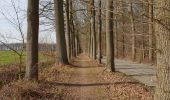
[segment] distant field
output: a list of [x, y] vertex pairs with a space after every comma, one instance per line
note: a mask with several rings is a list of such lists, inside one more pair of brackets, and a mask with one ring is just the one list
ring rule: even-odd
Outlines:
[[[19, 62], [19, 56], [15, 53], [12, 51], [0, 51], [0, 65], [5, 65], [17, 63]], [[52, 57], [47, 56], [41, 53], [40, 52], [39, 57], [40, 61], [52, 59]], [[23, 58], [22, 56], [22, 61], [25, 61], [25, 56], [26, 58], [25, 54], [25, 52]]]

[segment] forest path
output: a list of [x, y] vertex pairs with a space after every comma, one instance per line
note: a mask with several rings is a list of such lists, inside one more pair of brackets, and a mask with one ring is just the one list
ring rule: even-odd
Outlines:
[[95, 62], [90, 60], [88, 57], [83, 54], [77, 57], [77, 58], [73, 60], [73, 63], [72, 67], [74, 67], [74, 70], [72, 74], [71, 73], [71, 77], [68, 82], [72, 84], [66, 89], [64, 97], [67, 98], [72, 98], [72, 100], [109, 100], [109, 96], [106, 94], [109, 94], [107, 90], [108, 90], [108, 86], [111, 84], [104, 81], [106, 80], [101, 79], [100, 75], [97, 74], [103, 73], [103, 67]]
[[71, 66], [72, 72], [70, 73], [70, 77], [65, 85], [65, 87], [63, 91], [63, 99], [66, 100], [133, 100], [151, 100], [152, 96], [148, 90], [145, 86], [139, 83], [135, 80], [129, 77], [122, 73], [117, 72], [113, 73], [109, 73], [104, 71], [105, 67], [101, 65], [99, 65], [96, 61], [92, 60], [84, 54], [82, 54], [72, 61], [72, 65], [69, 65], [70, 68]]

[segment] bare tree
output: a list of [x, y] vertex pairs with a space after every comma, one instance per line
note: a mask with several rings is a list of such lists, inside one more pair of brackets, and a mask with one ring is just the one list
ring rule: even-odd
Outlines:
[[[122, 22], [122, 44], [121, 42], [122, 46], [122, 57], [125, 57], [125, 15], [126, 17], [125, 12], [125, 1], [123, 0], [121, 0], [121, 6], [122, 14], [121, 12]], [[117, 36], [118, 38], [118, 35]]]
[[98, 62], [101, 63], [101, 37], [102, 25], [101, 12], [101, 0], [99, 0], [98, 3]]
[[23, 11], [18, 7], [17, 7], [16, 3], [12, 0], [11, 0], [11, 4], [14, 11], [15, 16], [10, 15], [9, 12], [7, 15], [6, 12], [1, 9], [1, 13], [4, 17], [15, 29], [20, 35], [21, 37], [21, 39], [16, 38], [12, 37], [6, 37], [2, 35], [0, 35], [2, 39], [2, 36], [7, 42], [8, 40], [6, 39], [13, 39], [18, 41], [21, 42], [22, 46], [19, 50], [18, 50], [13, 47], [12, 47], [5, 42], [0, 40], [1, 45], [2, 44], [12, 51], [19, 56], [19, 71], [18, 76], [19, 74], [19, 79], [21, 79], [22, 69], [23, 59], [25, 47], [25, 41], [23, 29], [23, 23], [25, 19], [24, 15], [22, 15], [23, 17], [20, 16], [20, 13]]
[[148, 0], [149, 6], [149, 21], [148, 19], [149, 23], [149, 47], [150, 45], [151, 49], [149, 49], [149, 60], [152, 61], [153, 61], [153, 54], [154, 56], [153, 51], [153, 46], [154, 32], [154, 28], [153, 15], [154, 17], [153, 12], [153, 0]]
[[92, 58], [95, 59], [96, 59], [96, 33], [95, 20], [95, 1], [94, 0], [90, 0], [91, 14], [91, 40], [92, 38], [91, 42], [92, 46], [91, 44], [92, 52]]
[[65, 33], [64, 28], [64, 20], [63, 5], [63, 1], [61, 0], [54, 0], [55, 14], [56, 31], [57, 45], [58, 49], [57, 52], [57, 59], [58, 63], [64, 64], [68, 64], [67, 52], [66, 47]]
[[118, 11], [117, 13], [118, 9], [119, 5], [118, 7], [118, 2], [119, 1], [115, 0], [114, 4], [115, 8], [114, 6], [115, 10], [114, 8], [115, 11], [114, 12], [116, 13], [114, 17], [113, 18], [115, 19], [114, 30], [115, 30], [114, 33], [115, 31], [114, 38], [114, 43], [115, 53], [115, 57], [118, 57], [118, 19], [117, 15]]
[[107, 69], [113, 72], [115, 71], [114, 56], [114, 48], [113, 33], [113, 19], [112, 21], [113, 15], [113, 0], [107, 0], [106, 3], [106, 11], [107, 9], [106, 14], [106, 46], [107, 52], [106, 50], [107, 60], [107, 64], [106, 62]]
[[132, 0], [129, 1], [130, 5], [129, 8], [130, 6], [130, 15], [131, 25], [132, 39], [132, 59], [135, 60], [136, 56], [136, 41], [135, 28], [134, 15], [133, 7], [133, 3]]
[[70, 39], [71, 41], [70, 36], [70, 0], [66, 0], [66, 6], [65, 11], [66, 9], [66, 15], [65, 13], [66, 17], [66, 21], [67, 35], [67, 51], [68, 59], [72, 58], [71, 57], [71, 43]]
[[25, 79], [28, 80], [38, 80], [38, 41], [39, 25], [39, 0], [28, 0], [27, 18], [28, 25], [27, 28], [27, 48], [26, 50], [27, 54], [26, 65], [26, 70]]

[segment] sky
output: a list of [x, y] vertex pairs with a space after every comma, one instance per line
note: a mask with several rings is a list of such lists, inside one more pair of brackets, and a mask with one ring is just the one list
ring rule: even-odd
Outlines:
[[[11, 1], [13, 1], [15, 5], [17, 10], [18, 10], [18, 14], [21, 21], [23, 21], [22, 25], [22, 29], [25, 36], [24, 36], [26, 39], [27, 25], [26, 16], [27, 4], [27, 0], [0, 0], [0, 41], [2, 41], [8, 43], [16, 43], [21, 42], [22, 38], [21, 37], [20, 32], [17, 31], [17, 29], [16, 25], [12, 24], [12, 23], [17, 21], [16, 18], [16, 14], [12, 5]], [[39, 42], [55, 43], [55, 36], [54, 32], [44, 32], [40, 31], [43, 30], [43, 27], [40, 27], [39, 37]], [[5, 15], [6, 17], [3, 16]], [[6, 19], [8, 18], [9, 20]]]

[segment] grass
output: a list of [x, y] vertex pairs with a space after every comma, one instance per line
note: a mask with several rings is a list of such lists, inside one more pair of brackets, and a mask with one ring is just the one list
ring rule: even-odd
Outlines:
[[[19, 54], [18, 56], [15, 52], [11, 51], [0, 51], [0, 65], [4, 65], [13, 64], [19, 63], [20, 58], [19, 60]], [[41, 53], [39, 55], [39, 60], [42, 61], [51, 59], [53, 57], [50, 57]], [[24, 61], [24, 63], [26, 58], [25, 54], [25, 52], [23, 58], [22, 56], [22, 61]]]
[[15, 53], [11, 51], [0, 51], [0, 65], [3, 65], [15, 63], [19, 61], [19, 56]]

